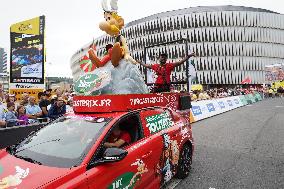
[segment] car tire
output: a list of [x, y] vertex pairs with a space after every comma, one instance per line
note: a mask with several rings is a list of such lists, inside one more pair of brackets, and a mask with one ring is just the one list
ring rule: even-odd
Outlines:
[[177, 169], [176, 178], [181, 179], [183, 179], [187, 177], [188, 176], [191, 169], [192, 159], [192, 151], [190, 145], [186, 144], [185, 144], [182, 149], [182, 151], [180, 155]]

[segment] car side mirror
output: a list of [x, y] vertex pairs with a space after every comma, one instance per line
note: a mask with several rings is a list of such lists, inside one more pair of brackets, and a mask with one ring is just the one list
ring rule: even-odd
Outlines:
[[104, 153], [102, 157], [98, 160], [90, 162], [87, 167], [87, 169], [90, 169], [98, 165], [100, 165], [104, 163], [112, 162], [116, 162], [121, 160], [125, 158], [128, 153], [126, 150], [118, 148], [107, 148]]
[[107, 148], [104, 153], [102, 159], [103, 162], [114, 162], [119, 161], [125, 158], [128, 153], [126, 150], [119, 148]]

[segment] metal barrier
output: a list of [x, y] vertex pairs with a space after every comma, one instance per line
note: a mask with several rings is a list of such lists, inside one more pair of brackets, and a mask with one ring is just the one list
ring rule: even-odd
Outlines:
[[0, 128], [0, 149], [2, 149], [12, 145], [16, 144], [22, 140], [26, 137], [32, 132], [37, 130], [43, 127], [46, 124], [32, 124], [34, 125], [16, 126], [14, 127]]

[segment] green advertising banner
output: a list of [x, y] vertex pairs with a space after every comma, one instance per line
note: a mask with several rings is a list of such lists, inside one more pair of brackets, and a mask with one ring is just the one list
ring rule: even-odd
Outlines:
[[253, 94], [248, 94], [248, 97], [252, 102], [253, 103], [257, 102], [255, 100], [255, 96], [254, 98]]
[[255, 97], [259, 100], [257, 101], [261, 101], [262, 99], [261, 95], [259, 93], [255, 93]]
[[241, 102], [244, 106], [248, 104], [247, 100], [244, 95], [243, 95], [239, 96], [239, 97], [241, 101]]
[[250, 97], [248, 96], [250, 95], [244, 95], [245, 98], [247, 102], [247, 104], [252, 104], [253, 103]]
[[124, 174], [115, 179], [111, 184], [112, 185], [109, 185], [108, 189], [122, 189], [126, 188], [130, 189], [134, 188], [135, 184], [135, 181], [130, 187], [130, 182], [134, 175], [134, 173], [130, 172], [128, 172]]
[[155, 133], [168, 128], [172, 126], [173, 124], [173, 122], [171, 116], [167, 113], [166, 112], [152, 116], [146, 117], [147, 124], [146, 126], [149, 130], [151, 134]]

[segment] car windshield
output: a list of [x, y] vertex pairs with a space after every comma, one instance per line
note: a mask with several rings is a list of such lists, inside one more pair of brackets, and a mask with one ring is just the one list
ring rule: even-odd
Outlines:
[[50, 166], [67, 168], [79, 165], [83, 160], [83, 159], [99, 136], [103, 130], [104, 126], [108, 123], [110, 119], [103, 118], [85, 117], [76, 117], [64, 117], [48, 125], [41, 129], [37, 132], [31, 135], [18, 145], [14, 147], [10, 148], [9, 152], [13, 155], [24, 160], [39, 164]]

